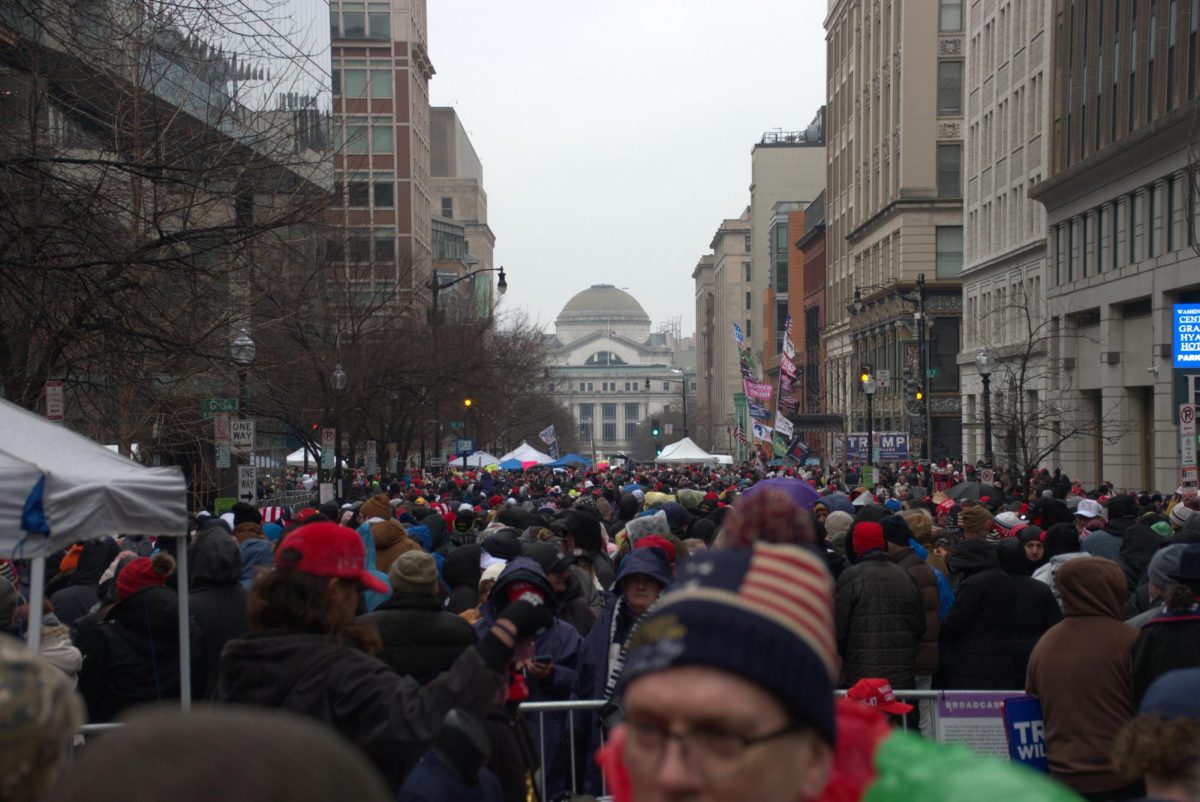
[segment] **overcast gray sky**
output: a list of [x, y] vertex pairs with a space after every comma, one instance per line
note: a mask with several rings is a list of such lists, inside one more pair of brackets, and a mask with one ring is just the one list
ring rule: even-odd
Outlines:
[[490, 224], [497, 238], [496, 264], [506, 266], [510, 287], [503, 304], [549, 326], [570, 296], [596, 282], [626, 287], [643, 304], [655, 324], [680, 315], [685, 336], [694, 332], [693, 269], [723, 217], [737, 217], [749, 202], [750, 149], [767, 129], [803, 130], [824, 100], [824, 0], [606, 0], [429, 0], [429, 41], [436, 74], [431, 83], [431, 103], [455, 106], [483, 163]]

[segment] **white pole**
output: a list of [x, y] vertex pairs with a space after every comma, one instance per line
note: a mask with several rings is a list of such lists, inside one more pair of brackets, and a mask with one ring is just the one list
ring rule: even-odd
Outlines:
[[40, 654], [42, 635], [43, 609], [45, 592], [45, 556], [41, 555], [32, 559], [32, 569], [30, 585], [30, 611], [28, 623], [28, 647], [35, 654]]
[[191, 674], [190, 623], [188, 583], [188, 552], [189, 540], [186, 532], [177, 542], [177, 584], [179, 623], [180, 695], [181, 710], [189, 713], [191, 706]]

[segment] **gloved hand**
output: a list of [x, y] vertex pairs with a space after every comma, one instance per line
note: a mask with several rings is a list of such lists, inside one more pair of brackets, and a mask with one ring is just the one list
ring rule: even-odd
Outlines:
[[554, 617], [547, 604], [539, 597], [531, 593], [527, 593], [505, 607], [498, 617], [499, 620], [508, 620], [515, 626], [518, 640], [524, 638], [537, 635], [549, 628], [554, 623]]

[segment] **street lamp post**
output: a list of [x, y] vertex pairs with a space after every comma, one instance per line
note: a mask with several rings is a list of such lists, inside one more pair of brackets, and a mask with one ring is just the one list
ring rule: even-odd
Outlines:
[[247, 329], [243, 327], [236, 338], [230, 344], [230, 355], [234, 362], [238, 364], [238, 419], [245, 419], [248, 405], [247, 388], [247, 376], [249, 367], [253, 363], [256, 352], [256, 344], [250, 336]]
[[984, 459], [987, 466], [992, 468], [994, 459], [992, 441], [992, 427], [990, 397], [990, 375], [994, 367], [994, 359], [985, 351], [981, 350], [977, 356], [975, 362], [976, 369], [982, 379], [983, 393], [984, 437]]
[[867, 427], [867, 466], [873, 466], [873, 395], [876, 393], [877, 385], [876, 381], [872, 376], [862, 383], [863, 390], [866, 395]]
[[508, 288], [504, 266], [496, 268], [481, 268], [468, 272], [463, 275], [444, 283], [438, 280], [436, 274], [432, 276], [426, 286], [430, 289], [432, 294], [431, 317], [431, 325], [435, 326], [439, 323], [438, 299], [441, 292], [454, 286], [468, 279], [485, 272], [498, 272], [497, 291], [503, 296]]
[[340, 502], [342, 498], [342, 466], [341, 443], [340, 414], [340, 398], [348, 383], [348, 377], [339, 361], [331, 374], [331, 386], [335, 392], [334, 403], [334, 452], [335, 462], [334, 471], [335, 497]]

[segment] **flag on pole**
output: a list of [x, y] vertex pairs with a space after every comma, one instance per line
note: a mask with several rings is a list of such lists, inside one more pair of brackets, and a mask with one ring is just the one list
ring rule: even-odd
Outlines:
[[739, 424], [736, 428], [734, 432], [735, 438], [743, 445], [748, 445], [748, 441], [743, 427]]
[[539, 433], [539, 438], [548, 446], [556, 441], [555, 426], [551, 425]]

